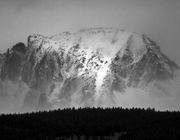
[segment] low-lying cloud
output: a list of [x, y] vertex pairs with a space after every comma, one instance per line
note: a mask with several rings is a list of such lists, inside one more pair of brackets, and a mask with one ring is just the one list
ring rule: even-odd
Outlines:
[[[45, 110], [61, 108], [72, 107], [78, 108], [79, 107], [117, 107], [130, 108], [134, 107], [143, 108], [148, 108], [148, 107], [163, 111], [166, 110], [174, 111], [175, 110], [180, 110], [180, 106], [179, 102], [180, 98], [180, 74], [179, 72], [175, 78], [167, 81], [156, 81], [152, 83], [147, 87], [143, 89], [139, 88], [128, 88], [123, 92], [115, 92], [111, 93], [107, 92], [103, 92], [98, 98], [94, 95], [88, 96], [85, 97], [81, 91], [77, 89], [81, 88], [78, 84], [78, 88], [74, 86], [74, 93], [71, 87], [71, 91], [67, 91], [67, 97], [61, 97], [63, 85], [62, 83], [56, 83], [53, 88], [53, 90], [50, 90], [43, 94], [41, 91], [28, 87], [24, 82], [14, 82], [6, 80], [0, 83], [0, 113], [30, 112], [33, 111]], [[66, 95], [66, 91], [65, 92]]]

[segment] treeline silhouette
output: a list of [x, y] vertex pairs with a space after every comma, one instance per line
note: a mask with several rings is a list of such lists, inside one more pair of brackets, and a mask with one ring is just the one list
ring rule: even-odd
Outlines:
[[128, 139], [139, 140], [143, 139], [150, 140], [160, 140], [158, 139], [167, 140], [180, 140], [180, 112], [160, 112], [150, 108], [146, 109], [142, 109], [134, 108], [130, 109], [114, 108], [81, 108], [77, 109], [73, 108], [67, 109], [60, 109], [52, 111], [46, 111], [30, 113], [18, 114], [4, 114], [0, 115], [0, 140], [46, 140], [81, 139], [95, 139], [99, 140], [108, 139], [116, 139], [121, 140]]

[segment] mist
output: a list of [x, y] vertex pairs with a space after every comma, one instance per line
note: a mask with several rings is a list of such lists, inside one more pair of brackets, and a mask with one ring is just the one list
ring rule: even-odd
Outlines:
[[179, 87], [180, 79], [180, 73], [178, 73], [176, 77], [173, 79], [165, 81], [157, 81], [152, 83], [148, 86], [144, 88], [128, 88], [124, 91], [120, 92], [113, 91], [115, 92], [104, 91], [103, 93], [98, 93], [100, 96], [93, 95], [85, 98], [82, 92], [80, 92], [80, 84], [78, 87], [71, 85], [71, 92], [67, 89], [66, 93], [72, 92], [66, 95], [67, 97], [65, 98], [61, 96], [62, 92], [62, 87], [63, 87], [62, 83], [56, 83], [53, 90], [43, 93], [35, 89], [28, 87], [25, 83], [21, 82], [17, 82], [15, 83], [11, 81], [7, 81], [1, 82], [0, 91], [0, 113], [19, 113], [36, 111], [45, 110], [59, 109], [73, 107], [77, 108], [82, 107], [111, 107], [134, 108], [132, 107], [141, 108], [155, 108], [156, 110], [165, 111], [167, 110], [172, 111], [176, 111], [180, 110], [180, 106], [179, 102], [180, 98], [180, 85]]
[[90, 0], [92, 1], [86, 0], [60, 0], [62, 1], [54, 0], [0, 0], [0, 18], [1, 22], [0, 27], [1, 34], [0, 35], [0, 49], [2, 53], [8, 48], [12, 46], [16, 43], [20, 41], [26, 42], [27, 36], [31, 34], [38, 33], [46, 36], [50, 36], [64, 31], [70, 31], [84, 28], [95, 27], [116, 27], [134, 32], [143, 33], [147, 34], [160, 45], [162, 50], [173, 60], [179, 64], [180, 64], [179, 48], [180, 20], [180, 0], [150, 0], [152, 1], [146, 0]]
[[[65, 31], [72, 31], [84, 28], [95, 27], [115, 27], [127, 30], [133, 32], [137, 32], [142, 34], [146, 34], [160, 46], [162, 51], [173, 61], [180, 65], [180, 50], [179, 45], [180, 35], [180, 0], [150, 0], [152, 1], [144, 0], [81, 0], [50, 0], [1, 0], [0, 3], [0, 52], [2, 53], [18, 42], [27, 42], [28, 35], [38, 33], [46, 36], [50, 36]], [[0, 81], [0, 112], [8, 113], [11, 112], [26, 112], [42, 110], [53, 109], [68, 107], [79, 107], [94, 106], [109, 107], [118, 106], [126, 108], [137, 107], [151, 107], [160, 110], [179, 110], [180, 108], [179, 102], [180, 96], [180, 75], [178, 72], [174, 79], [166, 81], [157, 81], [152, 83], [147, 87], [143, 89], [137, 88], [129, 88], [122, 92], [113, 92], [107, 91], [97, 96], [93, 95], [87, 98], [83, 96], [79, 89], [81, 89], [81, 85], [75, 83], [72, 87], [71, 91], [66, 91], [69, 93], [66, 98], [62, 97], [63, 83], [54, 83], [55, 87], [44, 92], [34, 89], [33, 89], [23, 82], [14, 82], [6, 80], [5, 82]]]
[[169, 110], [170, 111], [178, 111], [180, 110], [180, 106], [179, 102], [180, 98], [180, 90], [179, 86], [180, 78], [180, 74], [177, 78], [163, 82], [155, 82], [153, 83], [149, 86], [144, 89], [138, 88], [128, 88], [125, 92], [121, 94], [116, 92], [115, 94], [117, 106], [121, 106], [125, 108], [131, 108], [135, 107], [140, 108], [155, 108], [155, 110], [165, 111]]

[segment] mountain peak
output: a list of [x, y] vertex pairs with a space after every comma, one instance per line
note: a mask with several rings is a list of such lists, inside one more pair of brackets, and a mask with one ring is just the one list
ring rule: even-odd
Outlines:
[[[129, 32], [120, 29], [112, 28], [90, 28], [88, 29], [83, 29], [73, 33], [65, 32], [49, 37], [37, 34], [31, 35], [28, 38], [28, 42], [25, 54], [21, 55], [17, 54], [14, 52], [3, 60], [1, 67], [1, 79], [20, 80], [24, 82], [29, 86], [31, 90], [35, 89], [47, 97], [47, 102], [53, 103], [57, 103], [70, 100], [76, 94], [82, 99], [85, 106], [89, 106], [92, 100], [101, 100], [104, 94], [113, 95], [115, 91], [122, 92], [129, 87], [144, 88], [154, 81], [161, 81], [168, 80], [174, 77], [174, 73], [178, 70], [178, 66], [166, 56], [161, 51], [159, 46], [147, 36]], [[22, 47], [13, 47], [15, 50], [24, 48], [23, 44], [18, 44]]]
[[[59, 34], [50, 37], [46, 37], [42, 35], [36, 34], [28, 36], [28, 43], [29, 53], [29, 59], [33, 56], [34, 67], [40, 63], [44, 60], [46, 56], [49, 56], [49, 59], [56, 57], [54, 61], [61, 61], [61, 65], [70, 65], [67, 67], [76, 67], [80, 64], [83, 66], [72, 70], [73, 72], [69, 73], [70, 75], [75, 72], [77, 76], [78, 75], [84, 75], [87, 70], [89, 74], [95, 73], [97, 75], [106, 69], [106, 71], [101, 83], [103, 83], [105, 77], [110, 73], [116, 73], [118, 70], [118, 74], [121, 78], [121, 80], [125, 79], [129, 79], [127, 85], [131, 85], [133, 81], [137, 84], [134, 85], [139, 85], [139, 83], [148, 83], [153, 80], [160, 80], [170, 78], [173, 74], [175, 69], [178, 69], [178, 66], [166, 57], [161, 51], [159, 46], [146, 35], [144, 34], [141, 35], [137, 33], [128, 32], [117, 28], [106, 28], [101, 27], [95, 28], [82, 29], [78, 31], [73, 33], [69, 32], [63, 32]], [[140, 79], [140, 77], [145, 76], [142, 74], [146, 74], [146, 80], [142, 82], [143, 81], [137, 81], [134, 79]], [[147, 77], [147, 69], [151, 69], [149, 72]], [[142, 73], [137, 75], [138, 71], [142, 71]], [[152, 73], [155, 73], [154, 78], [152, 78]], [[52, 62], [57, 66], [58, 66], [57, 62]], [[114, 67], [118, 67], [116, 69], [114, 72]], [[89, 67], [89, 62], [91, 64]]]

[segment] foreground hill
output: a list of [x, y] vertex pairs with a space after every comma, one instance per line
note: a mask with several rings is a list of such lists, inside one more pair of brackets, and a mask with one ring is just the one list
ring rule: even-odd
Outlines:
[[164, 139], [176, 140], [180, 139], [180, 112], [157, 112], [152, 109], [146, 109], [148, 110], [140, 109], [135, 109], [109, 108], [105, 109], [99, 108], [90, 108], [76, 109], [68, 109], [58, 110], [46, 112], [29, 113], [21, 114], [16, 114], [0, 115], [0, 136], [1, 140], [11, 139], [15, 140], [16, 139], [20, 140], [21, 139], [33, 140], [40, 139], [44, 140], [75, 139], [139, 139], [159, 139], [166, 140]]

